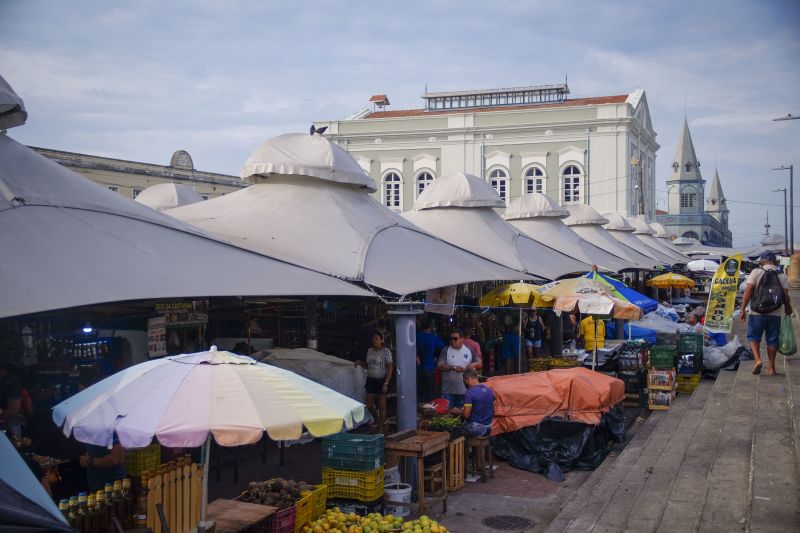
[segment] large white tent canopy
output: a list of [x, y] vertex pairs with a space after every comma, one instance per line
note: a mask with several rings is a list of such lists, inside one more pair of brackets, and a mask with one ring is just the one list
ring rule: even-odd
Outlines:
[[511, 224], [526, 235], [579, 261], [598, 266], [600, 270], [611, 272], [618, 272], [635, 267], [626, 261], [588, 242], [561, 221], [569, 215], [569, 211], [557, 205], [544, 194], [536, 193], [530, 193], [511, 200], [505, 212], [504, 218]]
[[612, 236], [623, 244], [636, 251], [640, 254], [649, 258], [662, 265], [670, 265], [674, 263], [674, 259], [647, 246], [633, 234], [635, 230], [621, 214], [615, 213], [605, 213], [604, 215], [609, 221], [604, 227]]
[[420, 194], [414, 210], [402, 214], [406, 219], [448, 242], [514, 269], [547, 279], [554, 279], [568, 274], [590, 270], [590, 264], [576, 260], [527, 236], [503, 219], [494, 209], [506, 206], [504, 202], [490, 185], [476, 176], [462, 173], [457, 173], [439, 177]]
[[687, 237], [680, 237], [671, 242], [679, 251], [685, 255], [693, 257], [697, 255], [710, 255], [722, 257], [726, 257], [734, 255], [738, 253], [742, 253], [742, 250], [734, 248], [708, 246], [701, 243], [698, 239]]
[[[276, 257], [345, 279], [362, 282], [401, 295], [439, 287], [477, 281], [524, 279], [525, 275], [446, 243], [409, 222], [380, 203], [368, 193], [374, 189], [374, 182], [343, 149], [318, 135], [288, 134], [268, 141], [254, 151], [243, 170], [243, 178], [256, 184], [242, 190], [206, 201], [168, 211], [170, 215], [231, 241], [242, 247]], [[298, 172], [294, 175], [280, 174], [284, 171]]]
[[368, 292], [340, 280], [247, 251], [210, 237], [197, 229], [112, 192], [44, 157], [0, 133], [0, 245], [3, 251], [0, 259], [0, 317], [4, 317], [106, 302], [159, 298], [226, 296], [318, 294], [335, 295], [368, 295]]
[[149, 187], [143, 190], [135, 199], [136, 202], [158, 210], [164, 210], [203, 201], [203, 197], [191, 187], [186, 185], [173, 183], [161, 183]]
[[617, 240], [606, 230], [602, 226], [608, 223], [608, 219], [601, 215], [591, 206], [583, 204], [576, 204], [568, 207], [570, 216], [562, 221], [586, 240], [616, 256], [623, 258], [636, 268], [644, 270], [656, 269], [657, 262], [651, 258], [644, 255]]
[[642, 216], [635, 216], [626, 219], [634, 230], [633, 235], [646, 246], [664, 255], [672, 260], [672, 264], [686, 264], [690, 259], [682, 254], [681, 254], [664, 243], [664, 241], [655, 237], [656, 231], [652, 229]]
[[674, 233], [669, 233], [663, 225], [657, 222], [652, 222], [647, 225], [654, 231], [654, 236], [665, 246], [683, 256], [684, 255], [680, 249], [673, 244]]

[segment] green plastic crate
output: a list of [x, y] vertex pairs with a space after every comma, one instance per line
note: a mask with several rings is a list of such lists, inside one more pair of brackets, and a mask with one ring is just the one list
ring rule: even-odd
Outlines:
[[671, 345], [655, 345], [650, 348], [649, 355], [649, 365], [651, 368], [662, 369], [669, 369], [676, 368], [677, 360], [677, 351], [675, 346]]
[[679, 343], [678, 345], [680, 353], [703, 353], [704, 345], [704, 337], [702, 333], [682, 333], [679, 337]]

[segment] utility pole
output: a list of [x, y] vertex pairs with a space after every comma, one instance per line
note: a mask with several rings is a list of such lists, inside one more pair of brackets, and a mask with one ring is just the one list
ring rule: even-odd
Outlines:
[[793, 165], [788, 166], [783, 165], [779, 167], [772, 170], [789, 170], [789, 227], [789, 250], [790, 258], [794, 253], [794, 230], [793, 211], [794, 205], [793, 182]]
[[631, 165], [634, 167], [635, 171], [636, 186], [635, 187], [638, 191], [638, 215], [645, 215], [644, 202], [643, 180], [642, 171], [642, 163], [635, 154], [631, 160]]
[[785, 244], [784, 253], [788, 255], [789, 253], [789, 248], [788, 241], [789, 243], [788, 230], [788, 226], [787, 203], [787, 188], [780, 188], [772, 191], [773, 192], [783, 192], [784, 202], [784, 224], [785, 228], [784, 230]]

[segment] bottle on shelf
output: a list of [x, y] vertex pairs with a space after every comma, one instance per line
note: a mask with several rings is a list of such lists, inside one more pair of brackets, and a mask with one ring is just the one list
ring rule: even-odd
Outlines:
[[134, 514], [135, 518], [135, 527], [146, 528], [147, 526], [147, 499], [149, 490], [148, 485], [151, 476], [144, 472], [141, 478], [142, 484], [139, 496], [136, 502]]
[[78, 517], [78, 496], [73, 496], [69, 498], [68, 508], [68, 512], [67, 519], [70, 526], [77, 529]]
[[95, 530], [99, 532], [111, 531], [108, 515], [108, 509], [105, 500], [105, 490], [98, 490], [95, 495], [96, 497], [96, 509]]
[[59, 510], [65, 518], [69, 523], [69, 500], [67, 499], [61, 499], [59, 502], [58, 506]]
[[88, 500], [86, 492], [80, 492], [78, 496], [77, 524], [76, 530], [77, 529], [82, 532], [87, 531], [89, 526], [88, 521], [89, 520], [88, 513], [87, 504]]
[[[133, 494], [131, 488], [131, 479], [127, 477], [121, 481], [121, 491], [119, 500], [118, 515], [123, 523], [123, 527], [128, 528], [132, 527], [134, 523]], [[143, 476], [143, 485], [146, 486], [146, 483]]]
[[82, 530], [91, 533], [95, 533], [97, 530], [96, 526], [97, 518], [96, 501], [96, 497], [95, 493], [89, 493], [87, 499], [87, 506], [85, 523], [85, 529]]

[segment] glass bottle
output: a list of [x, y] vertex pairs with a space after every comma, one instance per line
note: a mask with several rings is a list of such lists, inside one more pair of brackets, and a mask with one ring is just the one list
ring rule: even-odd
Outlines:
[[71, 527], [77, 528], [78, 514], [78, 496], [73, 496], [69, 498], [68, 509], [68, 522]]
[[150, 478], [148, 475], [142, 474], [142, 484], [140, 493], [136, 503], [134, 515], [135, 517], [135, 527], [147, 528], [147, 499], [149, 490], [148, 485]]
[[82, 533], [88, 531], [88, 517], [87, 502], [88, 500], [86, 492], [80, 492], [78, 496], [77, 523], [77, 529]]
[[59, 502], [58, 506], [59, 510], [65, 518], [69, 521], [68, 514], [69, 516], [69, 503], [68, 499], [61, 499]]
[[[134, 523], [132, 499], [133, 495], [131, 489], [131, 479], [127, 477], [122, 479], [121, 486], [121, 490], [118, 511], [118, 515], [123, 522], [123, 526], [127, 528], [131, 527]], [[146, 485], [145, 476], [142, 476], [143, 485]]]
[[[110, 531], [109, 525], [107, 505], [105, 499], [105, 490], [98, 490], [95, 495], [96, 497], [96, 504], [95, 531], [101, 532]], [[110, 484], [106, 485], [110, 488]]]
[[87, 499], [87, 506], [85, 522], [84, 521], [85, 527], [81, 530], [90, 533], [94, 533], [97, 531], [96, 526], [96, 497], [95, 493], [89, 493]]

